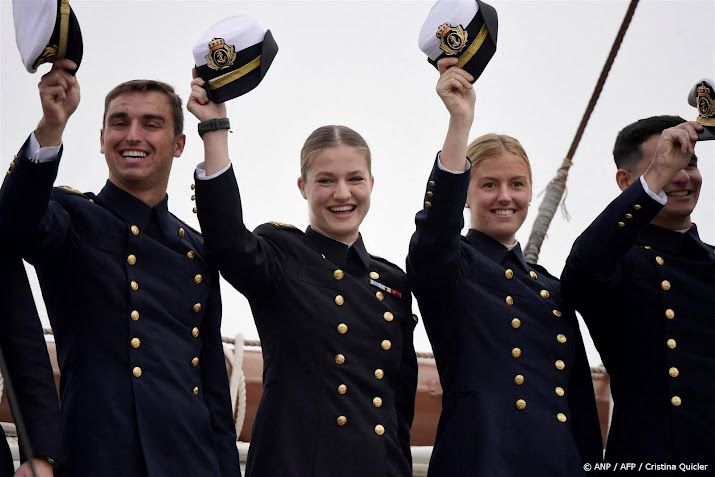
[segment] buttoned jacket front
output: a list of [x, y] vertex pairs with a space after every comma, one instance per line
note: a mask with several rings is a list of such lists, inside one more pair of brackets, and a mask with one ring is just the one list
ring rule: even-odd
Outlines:
[[525, 262], [518, 245], [511, 251], [491, 237], [472, 229], [465, 238], [460, 236], [470, 173], [454, 174], [441, 170], [435, 165], [429, 179], [423, 210], [416, 215], [417, 229], [411, 240], [407, 270], [433, 349], [444, 393], [442, 411], [429, 470], [429, 476], [555, 476], [572, 477], [583, 474], [583, 463], [600, 461], [601, 443], [590, 373], [575, 315], [562, 301], [558, 281], [542, 267]]
[[414, 323], [411, 311], [411, 300], [404, 272], [389, 262], [367, 254], [361, 238], [349, 248], [309, 228], [305, 233], [291, 226], [276, 223], [260, 225], [252, 234], [244, 225], [238, 188], [232, 168], [212, 180], [196, 180], [196, 196], [198, 213], [210, 258], [215, 259], [223, 276], [248, 298], [261, 341], [264, 362], [263, 391], [252, 433], [246, 474], [252, 477], [331, 476], [405, 477], [412, 475], [409, 431], [413, 417], [417, 367], [412, 338]]
[[201, 236], [168, 212], [166, 198], [153, 209], [109, 182], [97, 196], [60, 188], [52, 189], [60, 160], [35, 165], [25, 157], [27, 142], [14, 162], [14, 170], [7, 177], [0, 192], [0, 212], [23, 238], [23, 254], [36, 268], [56, 340], [61, 374], [62, 431], [67, 476], [152, 476], [240, 475], [220, 331], [221, 309], [217, 272], [205, 260]]
[[[710, 463], [708, 472], [694, 472], [698, 475], [715, 475], [715, 410], [715, 314], [715, 253], [713, 247], [700, 241], [695, 225], [684, 234], [649, 224], [663, 206], [648, 196], [638, 180], [610, 204], [575, 242], [563, 273], [564, 294], [575, 302], [588, 327], [609, 374], [614, 404], [606, 456], [612, 462]], [[679, 469], [671, 475], [681, 475]]]

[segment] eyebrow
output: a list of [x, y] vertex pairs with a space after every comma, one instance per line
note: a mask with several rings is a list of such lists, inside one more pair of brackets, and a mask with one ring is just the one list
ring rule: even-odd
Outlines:
[[[152, 114], [145, 114], [141, 116], [141, 119], [145, 121], [150, 120], [156, 120], [160, 121], [165, 124], [166, 120], [162, 115]], [[129, 117], [128, 113], [124, 112], [116, 112], [111, 114], [107, 117], [107, 121], [115, 119], [125, 119]]]

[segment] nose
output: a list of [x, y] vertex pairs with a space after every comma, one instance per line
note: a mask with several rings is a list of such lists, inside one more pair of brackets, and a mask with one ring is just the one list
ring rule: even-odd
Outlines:
[[511, 200], [511, 196], [509, 186], [506, 184], [504, 184], [499, 187], [497, 199], [499, 203], [509, 203]]
[[675, 173], [671, 179], [671, 182], [675, 184], [681, 184], [679, 185], [685, 184], [689, 182], [690, 178], [686, 170], [682, 169]]
[[339, 200], [348, 200], [350, 197], [350, 191], [347, 183], [342, 180], [337, 180], [333, 193], [334, 199]]
[[131, 143], [138, 143], [141, 139], [141, 126], [138, 122], [132, 121], [127, 129], [126, 140]]

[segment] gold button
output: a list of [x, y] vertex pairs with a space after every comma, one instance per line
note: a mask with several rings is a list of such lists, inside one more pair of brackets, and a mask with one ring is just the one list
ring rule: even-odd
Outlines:
[[526, 409], [527, 405], [526, 401], [522, 399], [520, 399], [516, 401], [515, 405], [518, 410], [522, 410]]
[[142, 369], [139, 367], [134, 367], [132, 371], [133, 376], [137, 378], [139, 378], [142, 374]]
[[199, 335], [199, 329], [198, 327], [194, 327], [191, 332], [192, 336], [194, 337], [198, 337]]
[[135, 281], [133, 279], [130, 283], [130, 286], [133, 291], [138, 291], [139, 287], [138, 283]]
[[555, 392], [557, 396], [562, 397], [565, 395], [565, 392], [563, 388], [559, 386], [555, 388]]
[[196, 200], [196, 196], [197, 195], [193, 194], [191, 196], [191, 201], [195, 201]]
[[555, 363], [555, 367], [559, 370], [564, 370], [565, 368], [565, 364], [563, 360], [557, 360]]
[[513, 277], [513, 270], [511, 269], [507, 269], [504, 271], [504, 275], [506, 279], [512, 279]]
[[521, 327], [521, 320], [518, 318], [513, 318], [511, 322], [511, 324], [512, 328], [517, 329]]
[[556, 338], [558, 342], [562, 344], [567, 342], [567, 337], [563, 334], [558, 334]]
[[201, 274], [196, 274], [194, 278], [194, 283], [198, 285], [202, 283], [202, 280], [203, 278]]
[[514, 301], [512, 297], [511, 296], [507, 296], [505, 299], [506, 304], [510, 306], [513, 305]]
[[191, 190], [194, 190], [195, 189], [195, 185], [193, 182], [190, 186]]
[[652, 248], [651, 246], [647, 245], [646, 245], [645, 244], [644, 249], [649, 250], [653, 249]]
[[135, 255], [131, 254], [127, 257], [127, 263], [130, 265], [135, 265], [136, 261], [137, 260]]
[[346, 417], [341, 415], [342, 416], [338, 416], [338, 417], [336, 420], [337, 425], [342, 427], [343, 426], [347, 423], [347, 419]]
[[563, 413], [558, 413], [557, 416], [558, 421], [562, 423], [565, 423], [567, 420], [567, 416]]
[[431, 179], [428, 183], [428, 184], [430, 187], [434, 187], [436, 184], [436, 182], [432, 180]]
[[671, 404], [676, 407], [677, 407], [681, 406], [682, 402], [681, 398], [678, 396], [673, 396], [671, 399]]
[[391, 342], [388, 340], [383, 340], [381, 343], [381, 345], [382, 349], [387, 351], [387, 350], [391, 349]]
[[433, 204], [429, 201], [425, 201], [424, 203], [424, 207], [426, 208], [430, 208], [432, 205]]
[[642, 208], [640, 204], [635, 204], [634, 207], [635, 210], [640, 210]]
[[624, 227], [625, 225], [625, 223], [621, 221], [620, 221], [618, 222], [617, 223], [618, 227]]
[[333, 276], [335, 280], [341, 280], [344, 276], [344, 272], [340, 269], [336, 269], [333, 273]]
[[190, 251], [187, 252], [186, 257], [190, 259], [194, 259], [195, 257], [195, 252], [190, 250]]
[[334, 300], [334, 302], [337, 304], [335, 305], [342, 306], [344, 303], [344, 297], [341, 295], [337, 295]]
[[337, 325], [337, 332], [342, 335], [346, 334], [348, 330], [348, 326], [344, 323], [341, 323]]
[[345, 359], [344, 355], [340, 354], [337, 354], [334, 359], [336, 364], [340, 365], [344, 364], [345, 360]]
[[629, 213], [626, 213], [625, 216], [626, 219], [632, 219], [633, 215]]
[[530, 277], [535, 280], [539, 277], [538, 276], [536, 272], [532, 270], [532, 271], [529, 272]]
[[195, 313], [197, 313], [201, 311], [202, 307], [203, 306], [199, 303], [195, 303], [192, 308]]
[[513, 358], [518, 358], [520, 357], [522, 353], [520, 348], [516, 347], [512, 349], [511, 354]]
[[374, 429], [376, 434], [380, 436], [382, 436], [383, 435], [385, 431], [384, 426], [383, 426], [379, 424], [377, 425], [376, 425]]
[[376, 297], [378, 300], [379, 301], [383, 301], [384, 299], [384, 295], [381, 291], [377, 291], [376, 293]]
[[384, 320], [389, 322], [393, 321], [394, 317], [394, 315], [390, 312], [388, 311], [383, 314], [383, 316]]
[[197, 209], [198, 208], [194, 207], [193, 206], [192, 211], [195, 215], [197, 213]]
[[347, 386], [344, 384], [340, 384], [337, 389], [338, 394], [343, 395], [345, 395], [347, 392]]
[[427, 191], [426, 193], [426, 197], [428, 198], [432, 198], [433, 196], [433, 192], [431, 191]]
[[198, 357], [194, 357], [191, 361], [191, 366], [193, 367], [197, 367], [199, 365], [199, 361], [200, 362]]
[[672, 350], [673, 348], [674, 350], [677, 346], [676, 340], [671, 338], [667, 340], [667, 347]]
[[137, 235], [139, 235], [140, 231], [138, 226], [134, 225], [131, 225], [130, 229], [132, 234], [136, 236]]
[[374, 280], [380, 279], [379, 278], [379, 274], [377, 272], [373, 271], [372, 270], [369, 274], [369, 277]]
[[562, 312], [560, 310], [556, 309], [555, 309], [553, 310], [552, 311], [553, 315], [557, 317], [561, 317], [562, 316]]
[[14, 160], [10, 163], [9, 167], [9, 171], [13, 171], [14, 170], [16, 166], [16, 162]]
[[660, 256], [656, 256], [655, 261], [656, 259], [657, 264], [662, 266], [663, 264], [664, 266], [664, 259]]
[[373, 406], [377, 408], [381, 407], [383, 402], [381, 397], [374, 397], [372, 403], [373, 401]]
[[381, 369], [376, 369], [374, 373], [375, 378], [379, 380], [383, 379], [384, 375], [384, 371]]
[[517, 385], [523, 385], [523, 384], [525, 381], [525, 379], [523, 375], [519, 374], [517, 375], [516, 375], [514, 379], [514, 383]]
[[137, 349], [141, 346], [141, 341], [140, 339], [135, 337], [136, 338], [132, 338], [130, 342], [132, 348]]
[[195, 386], [192, 391], [195, 396], [198, 396], [199, 394], [199, 387], [197, 386]]
[[670, 290], [671, 286], [670, 282], [667, 280], [663, 280], [661, 283], [661, 288], [666, 291]]
[[548, 290], [542, 289], [539, 293], [542, 298], [546, 299], [550, 297], [550, 294]]
[[679, 371], [677, 367], [671, 367], [668, 372], [669, 376], [673, 378], [675, 378], [679, 376]]
[[671, 320], [674, 319], [675, 315], [675, 314], [674, 310], [670, 309], [671, 308], [665, 310], [665, 316], [666, 318]]
[[185, 231], [181, 226], [178, 230], [178, 233], [179, 237], [183, 238], [185, 235]]
[[140, 320], [139, 319], [140, 315], [138, 311], [137, 310], [133, 310], [130, 314], [131, 319], [134, 321]]

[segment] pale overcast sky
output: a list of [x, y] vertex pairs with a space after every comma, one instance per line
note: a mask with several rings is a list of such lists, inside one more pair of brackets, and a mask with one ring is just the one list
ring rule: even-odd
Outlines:
[[[438, 76], [416, 45], [419, 32], [432, 1], [127, 1], [71, 0], [83, 31], [85, 55], [78, 75], [83, 99], [64, 136], [65, 150], [57, 184], [67, 184], [84, 191], [99, 191], [106, 178], [106, 166], [98, 150], [104, 94], [119, 82], [142, 77], [170, 82], [186, 100], [191, 76], [193, 44], [210, 25], [227, 16], [250, 14], [273, 33], [280, 50], [262, 85], [228, 105], [234, 133], [230, 137], [230, 148], [243, 198], [246, 224], [252, 228], [271, 219], [306, 227], [308, 210], [295, 184], [299, 171], [299, 150], [306, 136], [323, 124], [345, 124], [359, 131], [372, 147], [375, 181], [372, 208], [361, 230], [369, 251], [403, 266], [415, 214], [421, 207], [426, 180], [446, 129], [447, 114], [433, 89]], [[626, 0], [521, 1], [493, 0], [499, 15], [498, 51], [477, 84], [477, 116], [471, 137], [491, 131], [513, 135], [524, 144], [533, 166], [535, 197], [530, 215], [517, 238], [526, 242], [540, 199], [535, 195], [545, 187], [566, 153], [628, 5]], [[567, 206], [570, 222], [557, 212], [539, 261], [558, 276], [573, 240], [617, 193], [611, 151], [617, 131], [634, 120], [655, 114], [678, 114], [694, 120], [697, 111], [688, 105], [685, 96], [698, 79], [715, 76], [715, 1], [641, 0], [598, 104], [575, 157], [568, 185]], [[15, 46], [11, 1], [0, 0], [1, 52], [0, 170], [4, 170], [41, 115], [36, 85], [41, 77], [25, 72]], [[203, 156], [194, 118], [187, 112], [187, 146], [182, 157], [175, 161], [169, 191], [171, 211], [192, 225], [198, 226], [190, 200], [193, 169]], [[713, 143], [696, 146], [704, 181], [695, 219], [704, 241], [715, 243], [715, 149]], [[258, 337], [246, 301], [225, 282], [223, 333]], [[430, 347], [421, 323], [415, 335], [415, 348], [426, 352]], [[592, 345], [586, 343], [592, 364], [600, 361]]]

